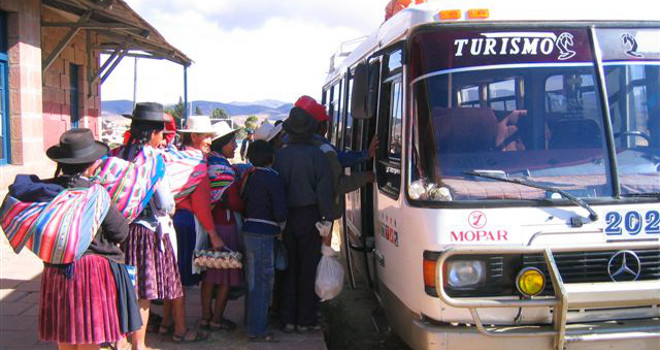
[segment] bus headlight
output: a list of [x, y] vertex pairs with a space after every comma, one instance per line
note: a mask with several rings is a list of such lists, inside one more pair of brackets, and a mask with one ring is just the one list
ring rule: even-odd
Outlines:
[[475, 260], [456, 260], [448, 262], [447, 270], [448, 280], [447, 278], [448, 283], [451, 287], [458, 288], [472, 287], [481, 284], [485, 279], [485, 264], [483, 261]]

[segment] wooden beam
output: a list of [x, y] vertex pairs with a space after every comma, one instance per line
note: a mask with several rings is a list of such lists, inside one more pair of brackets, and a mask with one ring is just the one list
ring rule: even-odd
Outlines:
[[[80, 28], [74, 25], [69, 31], [47, 58], [42, 64], [42, 75], [46, 72], [55, 60], [78, 32], [79, 32]], [[83, 23], [87, 21], [92, 14], [91, 10], [79, 19], [78, 23]]]
[[151, 51], [156, 52], [164, 56], [173, 61], [183, 65], [189, 65], [188, 61], [182, 57], [178, 56], [176, 50], [169, 50], [165, 49], [154, 42], [148, 40], [136, 34], [127, 32], [119, 33], [113, 30], [100, 32], [102, 35], [114, 40], [124, 43], [127, 43], [130, 47], [137, 46], [137, 49], [145, 51]]
[[122, 23], [105, 23], [93, 21], [89, 21], [84, 23], [68, 22], [42, 22], [41, 25], [42, 27], [65, 28], [71, 28], [76, 27], [82, 29], [114, 29], [133, 30], [137, 30], [142, 31], [145, 29], [138, 27]]
[[90, 77], [90, 85], [96, 83], [108, 66], [113, 63], [116, 58], [123, 49], [124, 48], [118, 48], [114, 50], [114, 51], [110, 56], [102, 65], [99, 69], [94, 75], [93, 77]]
[[127, 52], [127, 50], [122, 50], [115, 60], [105, 73], [104, 73], [102, 78], [101, 79], [101, 84], [105, 83], [104, 82], [120, 62], [123, 58]]

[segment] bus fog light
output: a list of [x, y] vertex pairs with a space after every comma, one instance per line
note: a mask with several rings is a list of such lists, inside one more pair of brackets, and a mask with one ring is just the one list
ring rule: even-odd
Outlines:
[[516, 279], [516, 285], [519, 292], [526, 296], [535, 296], [539, 294], [544, 290], [545, 284], [545, 276], [538, 268], [528, 267], [521, 270], [518, 275]]
[[475, 286], [483, 282], [485, 278], [485, 264], [483, 261], [471, 260], [458, 260], [448, 262], [448, 284], [452, 287], [468, 287]]

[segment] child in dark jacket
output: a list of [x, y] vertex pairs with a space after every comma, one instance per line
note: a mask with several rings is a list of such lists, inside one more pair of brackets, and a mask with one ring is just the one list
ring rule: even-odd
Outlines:
[[287, 216], [287, 205], [285, 185], [283, 180], [277, 172], [271, 168], [274, 160], [274, 150], [272, 145], [267, 142], [259, 140], [253, 142], [248, 148], [248, 159], [254, 165], [255, 169], [246, 179], [245, 202], [245, 222], [243, 226], [245, 246], [248, 293], [247, 318], [247, 333], [251, 341], [275, 342], [279, 340], [272, 333], [267, 331], [268, 325], [268, 310], [273, 289], [274, 273], [274, 245], [275, 239], [281, 232]]

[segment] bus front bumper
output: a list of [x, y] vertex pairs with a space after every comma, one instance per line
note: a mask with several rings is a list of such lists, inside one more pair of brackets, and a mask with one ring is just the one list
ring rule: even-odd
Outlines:
[[[660, 323], [656, 317], [642, 321], [618, 321], [583, 324], [568, 324], [568, 310], [605, 307], [612, 308], [625, 308], [641, 306], [655, 307], [660, 304], [660, 281], [656, 280], [625, 282], [564, 284], [554, 258], [555, 252], [570, 252], [586, 250], [610, 249], [619, 250], [638, 248], [658, 248], [657, 242], [628, 243], [572, 247], [485, 247], [453, 247], [443, 252], [438, 259], [436, 267], [437, 271], [436, 289], [442, 302], [452, 307], [468, 309], [472, 316], [474, 327], [460, 327], [462, 331], [468, 330], [467, 334], [474, 334], [471, 340], [478, 342], [482, 339], [491, 349], [500, 348], [491, 344], [508, 344], [520, 342], [521, 345], [533, 345], [527, 342], [534, 342], [533, 348], [562, 350], [568, 348], [576, 349], [587, 348], [591, 349], [620, 348], [612, 343], [619, 343], [627, 349], [660, 349]], [[448, 295], [444, 289], [443, 266], [450, 257], [458, 255], [503, 254], [525, 254], [529, 253], [542, 253], [552, 282], [554, 297], [538, 297], [520, 300], [500, 300], [489, 298], [455, 298]], [[478, 308], [530, 308], [532, 307], [548, 307], [552, 309], [553, 318], [552, 324], [533, 328], [522, 326], [488, 326], [483, 323], [478, 313]], [[460, 344], [467, 340], [463, 334], [451, 332], [447, 334], [447, 341], [453, 339], [457, 349], [463, 349]], [[474, 348], [472, 342], [468, 341], [468, 348]]]
[[[476, 326], [461, 326], [439, 325], [421, 321], [413, 321], [413, 333], [419, 348], [429, 349], [460, 350], [524, 349], [545, 350], [555, 349], [554, 337], [534, 327], [519, 326], [506, 328], [505, 331], [516, 331], [517, 335], [500, 337], [483, 334]], [[656, 350], [660, 348], [660, 319], [632, 320], [621, 322], [605, 322], [574, 324], [568, 325], [565, 334], [563, 349], [573, 350], [584, 349], [600, 350], [598, 349]]]

